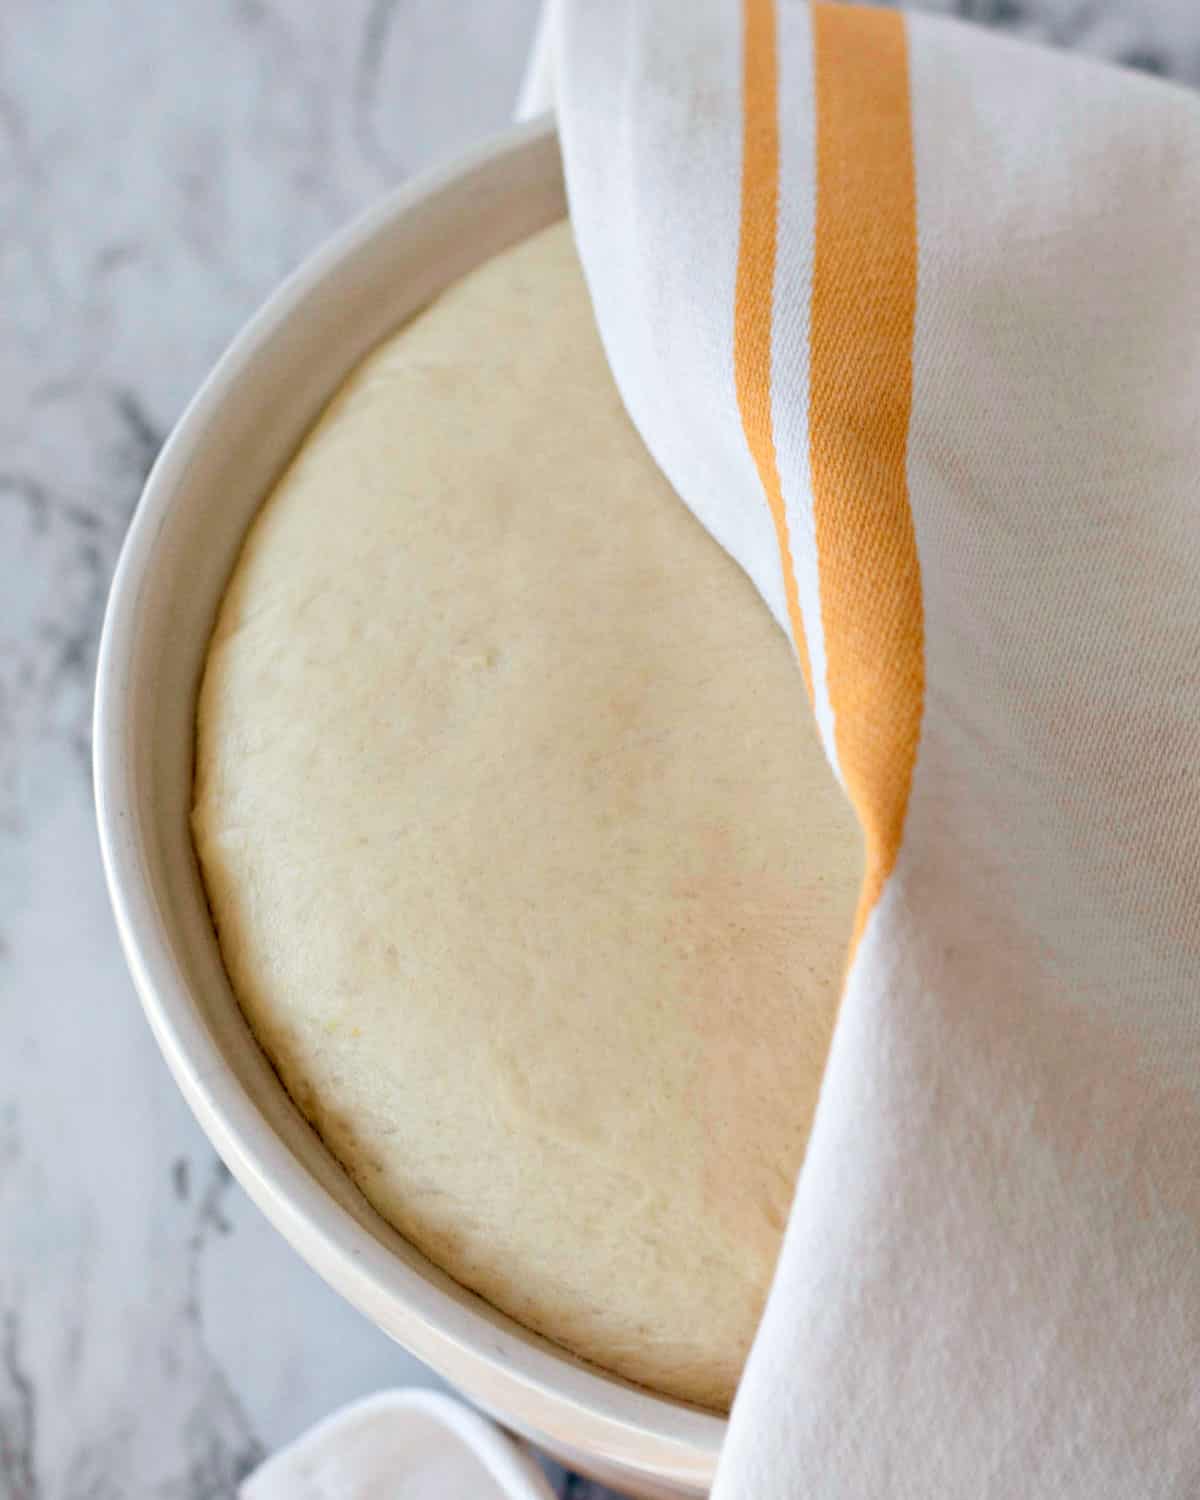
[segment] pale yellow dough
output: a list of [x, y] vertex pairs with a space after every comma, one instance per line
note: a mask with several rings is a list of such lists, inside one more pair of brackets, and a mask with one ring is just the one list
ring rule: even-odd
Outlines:
[[220, 610], [199, 698], [194, 833], [225, 962], [247, 1017], [290, 1092], [375, 1207], [440, 1266], [520, 1321], [592, 1361], [657, 1390], [720, 1409], [729, 1403], [762, 1308], [810, 1124], [828, 1045], [860, 877], [860, 835], [822, 754], [792, 651], [747, 579], [694, 520], [656, 468], [623, 411], [602, 351], [567, 225], [545, 231], [466, 278], [370, 357], [329, 409], [255, 522]]

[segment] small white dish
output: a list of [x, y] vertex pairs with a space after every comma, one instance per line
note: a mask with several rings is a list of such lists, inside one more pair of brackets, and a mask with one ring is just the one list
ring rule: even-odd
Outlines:
[[458, 1401], [432, 1390], [388, 1391], [343, 1408], [266, 1461], [241, 1487], [240, 1500], [401, 1500], [553, 1500], [554, 1494], [534, 1459], [483, 1418]]
[[101, 849], [121, 942], [147, 1017], [171, 1070], [204, 1129], [243, 1187], [308, 1262], [373, 1321], [499, 1419], [579, 1469], [645, 1497], [706, 1493], [725, 1428], [722, 1418], [652, 1394], [584, 1364], [504, 1317], [441, 1273], [374, 1213], [293, 1106], [243, 1022], [219, 958], [189, 835], [195, 695], [210, 628], [243, 535], [262, 498], [342, 379], [375, 343], [461, 274], [566, 212], [561, 163], [554, 129], [544, 120], [516, 128], [457, 164], [402, 188], [319, 251], [271, 298], [225, 354], [175, 428], [149, 478], [114, 577], [100, 650], [95, 706], [94, 771]]

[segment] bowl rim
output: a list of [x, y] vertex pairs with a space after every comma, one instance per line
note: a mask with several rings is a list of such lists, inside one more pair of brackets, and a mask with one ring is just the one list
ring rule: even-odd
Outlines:
[[294, 1248], [322, 1277], [375, 1323], [389, 1306], [387, 1332], [475, 1401], [532, 1436], [656, 1481], [707, 1490], [727, 1423], [722, 1417], [639, 1388], [578, 1361], [501, 1314], [484, 1315], [401, 1262], [322, 1187], [278, 1136], [201, 1021], [189, 997], [189, 983], [171, 949], [170, 924], [148, 880], [133, 744], [139, 729], [129, 709], [141, 602], [164, 559], [158, 541], [189, 467], [219, 429], [221, 412], [234, 402], [259, 353], [313, 299], [321, 297], [346, 261], [413, 211], [526, 153], [558, 148], [552, 119], [544, 117], [509, 128], [444, 166], [423, 173], [388, 194], [321, 245], [280, 285], [234, 338], [177, 421], [149, 474], [122, 546], [109, 593], [98, 654], [93, 719], [93, 778], [100, 848], [107, 887], [125, 959], [151, 1030], [196, 1119], [241, 1186]]

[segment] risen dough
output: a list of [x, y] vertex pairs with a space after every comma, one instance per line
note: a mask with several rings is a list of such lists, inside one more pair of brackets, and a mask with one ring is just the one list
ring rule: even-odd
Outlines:
[[659, 1390], [717, 1408], [728, 1405], [760, 1313], [804, 1148], [829, 1040], [861, 865], [858, 831], [824, 760], [791, 651], [746, 578], [699, 526], [659, 473], [625, 415], [604, 358], [567, 226], [555, 226], [468, 276], [369, 358], [326, 413], [255, 522], [220, 610], [199, 700], [194, 833], [226, 966], [249, 1021], [294, 1098], [376, 1208], [443, 1268], [516, 1318], [592, 1361]]

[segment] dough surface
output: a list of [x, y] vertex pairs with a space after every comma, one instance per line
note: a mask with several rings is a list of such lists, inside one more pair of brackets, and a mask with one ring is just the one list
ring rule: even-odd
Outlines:
[[568, 227], [560, 223], [475, 271], [374, 352], [331, 405], [255, 521], [219, 612], [198, 703], [194, 836], [226, 966], [248, 1020], [292, 1096], [376, 1208], [434, 1261], [516, 1319], [595, 1363], [662, 1392], [720, 1409], [730, 1402], [767, 1291], [824, 1067], [862, 865], [858, 827], [826, 764], [792, 652], [750, 584], [670, 490], [625, 415], [602, 352]]

